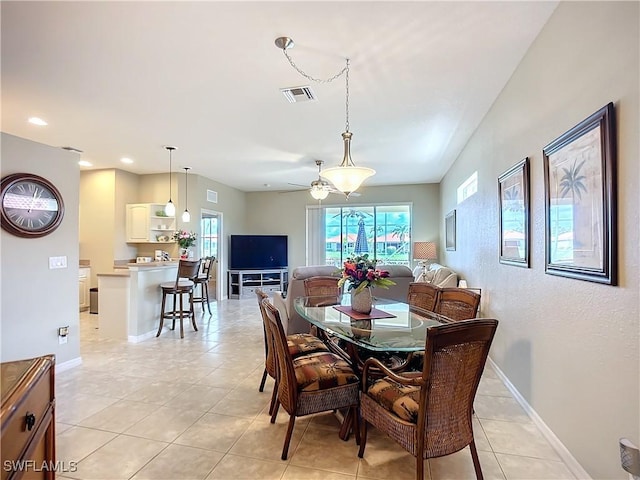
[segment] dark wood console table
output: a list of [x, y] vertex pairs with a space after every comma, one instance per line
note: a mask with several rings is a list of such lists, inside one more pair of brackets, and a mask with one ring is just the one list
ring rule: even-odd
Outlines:
[[55, 357], [51, 355], [0, 364], [0, 387], [1, 401], [0, 412], [1, 432], [0, 447], [1, 457], [0, 480], [39, 479], [54, 480], [57, 467], [55, 460], [55, 398], [54, 391]]

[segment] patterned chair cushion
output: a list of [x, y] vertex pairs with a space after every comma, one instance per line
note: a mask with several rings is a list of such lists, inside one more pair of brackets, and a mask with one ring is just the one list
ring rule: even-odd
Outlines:
[[299, 391], [308, 392], [327, 389], [351, 383], [358, 383], [359, 380], [348, 363], [335, 354], [328, 352], [317, 352], [295, 358], [293, 362], [297, 382]]
[[289, 351], [294, 358], [300, 355], [320, 351], [328, 352], [328, 347], [318, 338], [309, 334], [303, 334], [292, 334], [287, 336], [287, 342]]
[[387, 377], [374, 382], [366, 393], [384, 408], [406, 421], [413, 423], [417, 423], [419, 404], [420, 387], [410, 386], [400, 384]]

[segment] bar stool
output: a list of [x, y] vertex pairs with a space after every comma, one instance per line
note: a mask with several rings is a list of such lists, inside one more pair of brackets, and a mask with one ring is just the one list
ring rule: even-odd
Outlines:
[[[160, 284], [162, 291], [162, 299], [160, 321], [159, 328], [156, 337], [160, 336], [164, 323], [164, 318], [172, 319], [172, 325], [171, 329], [174, 330], [176, 318], [180, 318], [180, 337], [184, 339], [184, 334], [183, 319], [185, 315], [191, 319], [194, 330], [198, 330], [195, 322], [193, 293], [195, 284], [193, 280], [198, 275], [200, 267], [201, 260], [194, 261], [180, 260], [175, 282], [168, 282]], [[173, 308], [170, 310], [166, 310], [166, 301], [167, 295], [173, 295]], [[189, 310], [184, 310], [183, 299], [184, 294], [189, 294]], [[177, 296], [179, 296], [179, 309], [177, 303]]]
[[215, 257], [209, 256], [202, 259], [202, 267], [200, 272], [194, 279], [195, 284], [194, 289], [196, 291], [199, 284], [200, 288], [200, 295], [193, 298], [194, 303], [201, 303], [203, 312], [204, 312], [204, 306], [206, 305], [210, 315], [211, 315], [208, 284], [211, 278], [210, 273]]

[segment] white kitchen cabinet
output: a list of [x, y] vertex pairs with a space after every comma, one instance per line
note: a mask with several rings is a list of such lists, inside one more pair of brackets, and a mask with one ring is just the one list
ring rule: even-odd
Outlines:
[[163, 216], [164, 204], [126, 204], [126, 234], [128, 243], [173, 243], [172, 236], [175, 231], [175, 217]]
[[79, 307], [80, 311], [88, 309], [90, 305], [89, 289], [90, 287], [90, 267], [79, 267]]

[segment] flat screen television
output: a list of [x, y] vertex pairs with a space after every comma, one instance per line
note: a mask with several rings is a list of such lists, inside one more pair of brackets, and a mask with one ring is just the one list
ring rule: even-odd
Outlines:
[[288, 268], [288, 237], [285, 235], [230, 235], [230, 251], [229, 268], [232, 270], [260, 270]]

